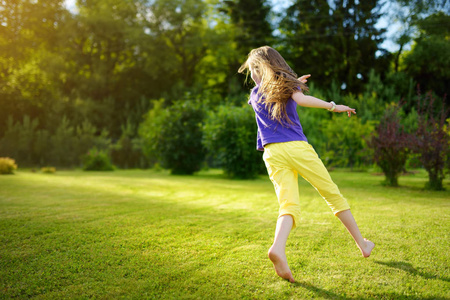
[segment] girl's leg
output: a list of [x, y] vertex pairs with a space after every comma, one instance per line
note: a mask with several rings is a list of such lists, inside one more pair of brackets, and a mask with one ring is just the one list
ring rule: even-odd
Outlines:
[[334, 214], [338, 217], [353, 237], [364, 257], [369, 257], [375, 245], [374, 243], [363, 238], [350, 210], [350, 208], [346, 200], [341, 194], [338, 188], [331, 178], [327, 170], [313, 148], [308, 144], [304, 142], [300, 142], [295, 146], [298, 148], [290, 150], [290, 153], [301, 153], [301, 155], [296, 155], [292, 160], [298, 173], [312, 185], [321, 195], [324, 198]]
[[277, 223], [275, 235], [274, 242], [272, 246], [268, 251], [268, 255], [273, 264], [277, 274], [281, 277], [288, 280], [293, 283], [295, 281], [289, 268], [285, 252], [286, 244], [289, 235], [294, 223], [293, 219], [291, 215], [284, 215], [279, 217]]
[[285, 250], [287, 240], [291, 230], [296, 227], [300, 213], [300, 208], [298, 186], [298, 175], [292, 168], [288, 162], [284, 161], [285, 154], [283, 150], [283, 145], [277, 144], [272, 144], [264, 150], [264, 158], [269, 176], [274, 185], [279, 204], [279, 211], [274, 241], [268, 252], [268, 255], [273, 264], [277, 274], [281, 277], [291, 282], [295, 282], [288, 265]]
[[369, 257], [375, 245], [374, 243], [362, 237], [362, 236], [354, 218], [350, 210], [347, 210], [337, 213], [337, 216], [347, 229], [355, 241], [362, 253], [363, 257]]

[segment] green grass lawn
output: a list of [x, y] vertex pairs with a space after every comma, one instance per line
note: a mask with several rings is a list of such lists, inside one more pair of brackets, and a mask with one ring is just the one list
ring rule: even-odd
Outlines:
[[[241, 299], [450, 299], [449, 218], [450, 191], [434, 192], [422, 190], [427, 178], [424, 172], [399, 178], [400, 188], [383, 187], [380, 183], [384, 177], [336, 170], [331, 174], [350, 204], [363, 235], [377, 244], [370, 258], [364, 259], [348, 233], [317, 193], [307, 182], [300, 181], [302, 208], [301, 222], [291, 234], [287, 247], [288, 260], [297, 283], [292, 284], [277, 277], [266, 255], [274, 234], [278, 206], [272, 184], [265, 176], [253, 181], [228, 180], [218, 171], [203, 172], [193, 176], [171, 176], [164, 172], [134, 170], [106, 172], [61, 171], [54, 174], [32, 173], [23, 169], [14, 175], [0, 176], [0, 298], [35, 298], [42, 299], [84, 298]], [[450, 190], [449, 180], [443, 184]]]

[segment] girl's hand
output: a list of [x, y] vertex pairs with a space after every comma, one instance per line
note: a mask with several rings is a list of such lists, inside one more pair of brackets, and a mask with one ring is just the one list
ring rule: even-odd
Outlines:
[[307, 77], [308, 79], [311, 75], [309, 73], [308, 75], [304, 75], [298, 78], [299, 81], [303, 83], [306, 83], [307, 81]]
[[351, 118], [351, 113], [356, 114], [356, 110], [347, 106], [343, 105], [336, 105], [336, 107], [334, 111], [335, 112], [347, 112], [349, 118], [350, 116]]

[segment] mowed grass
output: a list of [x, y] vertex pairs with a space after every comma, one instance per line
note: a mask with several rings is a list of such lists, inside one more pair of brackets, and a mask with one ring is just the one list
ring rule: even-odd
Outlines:
[[[399, 189], [381, 186], [382, 177], [369, 174], [335, 171], [331, 174], [350, 204], [363, 235], [377, 243], [372, 257], [364, 259], [349, 235], [318, 194], [306, 181], [300, 180], [302, 211], [301, 222], [291, 234], [287, 247], [288, 260], [297, 283], [292, 284], [277, 277], [266, 254], [273, 240], [278, 207], [272, 184], [266, 176], [250, 181], [229, 180], [218, 171], [213, 170], [192, 176], [171, 176], [166, 172], [134, 170], [107, 172], [61, 171], [54, 174], [40, 174], [22, 170], [13, 175], [0, 177], [0, 298], [68, 299], [72, 298], [193, 299], [450, 299], [449, 244], [450, 191], [434, 192], [422, 190], [427, 178], [424, 172], [400, 178]], [[448, 179], [444, 185], [450, 190]]]

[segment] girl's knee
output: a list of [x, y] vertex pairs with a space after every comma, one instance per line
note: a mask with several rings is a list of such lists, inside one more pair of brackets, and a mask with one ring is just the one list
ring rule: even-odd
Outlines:
[[332, 211], [334, 215], [336, 215], [340, 212], [351, 209], [346, 199], [341, 195], [340, 196], [340, 197], [333, 199], [325, 199], [328, 205]]
[[283, 216], [284, 215], [291, 215], [294, 221], [293, 229], [294, 228], [295, 228], [298, 221], [300, 217], [300, 207], [297, 205], [290, 205], [292, 206], [284, 207], [280, 207], [279, 213], [279, 217]]

